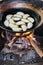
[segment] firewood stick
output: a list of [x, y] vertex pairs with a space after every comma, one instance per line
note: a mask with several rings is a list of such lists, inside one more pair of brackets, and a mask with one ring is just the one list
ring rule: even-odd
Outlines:
[[[14, 42], [20, 37], [15, 37], [16, 33], [13, 38], [9, 41], [8, 45], [10, 48], [13, 43]], [[21, 36], [23, 34], [18, 34]]]
[[42, 58], [43, 57], [43, 53], [41, 49], [40, 48], [39, 46], [38, 48], [37, 42], [35, 40], [31, 39], [30, 38], [30, 42], [32, 46], [40, 57]]
[[16, 38], [17, 37], [13, 37], [13, 38], [8, 44], [8, 45], [10, 48], [12, 44]]

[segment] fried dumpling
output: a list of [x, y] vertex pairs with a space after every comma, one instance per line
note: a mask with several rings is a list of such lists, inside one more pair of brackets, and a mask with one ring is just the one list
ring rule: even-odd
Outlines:
[[26, 19], [27, 18], [31, 15], [28, 14], [24, 14], [23, 17], [24, 18]]
[[30, 22], [30, 21], [26, 19], [22, 19], [20, 20], [26, 23]]
[[9, 23], [16, 24], [14, 20], [13, 19], [9, 19]]
[[21, 19], [18, 17], [13, 17], [12, 19], [15, 21], [19, 21]]
[[9, 26], [9, 22], [10, 21], [6, 20], [5, 19], [4, 24], [7, 28]]
[[10, 28], [18, 28], [18, 26], [11, 23], [9, 25]]
[[22, 18], [22, 16], [17, 14], [14, 14], [14, 17], [21, 18]]
[[15, 14], [22, 15], [23, 17], [24, 13], [22, 12], [18, 12]]
[[33, 25], [30, 21], [27, 25], [28, 30], [29, 29], [33, 27]]
[[35, 20], [31, 17], [28, 17], [28, 20], [33, 23], [34, 21]]
[[17, 32], [18, 30], [18, 32], [22, 30], [22, 28], [19, 28], [15, 27], [17, 28], [12, 28], [12, 30]]
[[21, 25], [26, 24], [22, 21], [18, 21], [16, 24], [17, 25]]
[[21, 25], [23, 31], [26, 31], [27, 29], [26, 25]]
[[6, 19], [9, 20], [13, 15], [10, 14], [6, 16]]

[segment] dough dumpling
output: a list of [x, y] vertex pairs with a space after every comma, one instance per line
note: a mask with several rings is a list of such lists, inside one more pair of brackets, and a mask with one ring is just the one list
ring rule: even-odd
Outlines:
[[23, 17], [24, 13], [22, 12], [18, 12], [15, 14], [22, 15]]
[[15, 24], [14, 20], [13, 19], [9, 19], [9, 23]]
[[18, 32], [22, 30], [22, 28], [19, 28], [15, 27], [17, 28], [12, 28], [13, 31], [18, 31]]
[[29, 29], [32, 28], [33, 25], [30, 21], [27, 25], [28, 30]]
[[27, 29], [26, 25], [21, 25], [23, 31], [26, 31]]
[[15, 24], [17, 25], [21, 25], [26, 24], [24, 22], [20, 21], [19, 21]]
[[31, 22], [29, 20], [25, 19], [21, 19], [22, 21], [26, 23]]
[[5, 19], [4, 24], [7, 28], [9, 26], [9, 22], [10, 21], [6, 20]]
[[22, 16], [17, 14], [14, 14], [14, 17], [21, 18], [22, 18]]
[[17, 28], [18, 26], [11, 23], [9, 25], [10, 28]]
[[31, 15], [28, 14], [24, 14], [23, 17], [24, 18], [26, 19], [27, 18]]
[[19, 21], [20, 20], [19, 16], [18, 18], [16, 17], [11, 18], [15, 21]]
[[6, 16], [6, 19], [9, 20], [13, 15], [10, 14]]
[[35, 20], [31, 17], [28, 17], [28, 20], [33, 23], [34, 21]]

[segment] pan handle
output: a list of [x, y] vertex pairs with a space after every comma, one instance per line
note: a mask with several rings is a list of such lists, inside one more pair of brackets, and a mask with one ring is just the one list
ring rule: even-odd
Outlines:
[[31, 38], [30, 41], [31, 44], [34, 49], [41, 58], [43, 57], [43, 52], [37, 44], [39, 43], [35, 40], [33, 39], [35, 38]]

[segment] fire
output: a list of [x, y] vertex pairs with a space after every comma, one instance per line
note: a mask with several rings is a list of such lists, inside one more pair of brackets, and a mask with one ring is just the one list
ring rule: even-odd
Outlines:
[[31, 32], [26, 32], [24, 33], [23, 34], [23, 35], [27, 35]]
[[32, 31], [27, 31], [29, 32], [20, 33], [16, 33], [16, 36], [25, 36], [26, 34], [26, 40], [27, 38], [30, 42], [31, 37], [32, 39], [34, 35], [34, 32]]
[[17, 36], [25, 36], [29, 35], [32, 31], [27, 31], [29, 32], [19, 33], [14, 34]]
[[16, 33], [16, 36], [20, 36], [20, 33]]
[[[10, 48], [14, 42], [16, 42], [16, 41], [19, 37], [25, 36], [27, 40], [28, 39], [30, 41], [30, 38], [33, 38], [33, 35], [34, 35], [33, 31], [23, 32], [23, 33], [18, 32], [18, 33], [15, 33], [15, 35], [9, 40], [8, 45]], [[26, 35], [26, 36], [25, 35]]]
[[34, 33], [33, 32], [28, 36], [25, 37], [29, 40], [32, 38], [33, 38]]

